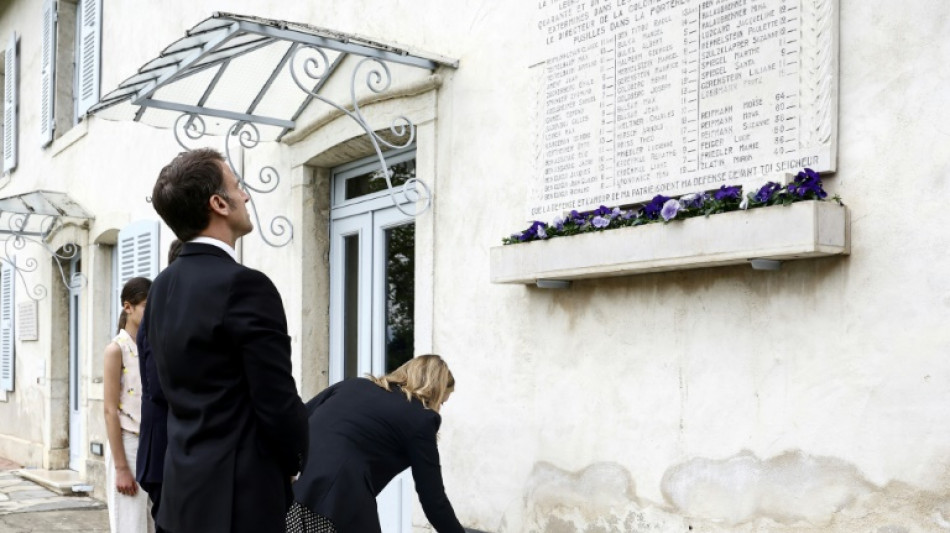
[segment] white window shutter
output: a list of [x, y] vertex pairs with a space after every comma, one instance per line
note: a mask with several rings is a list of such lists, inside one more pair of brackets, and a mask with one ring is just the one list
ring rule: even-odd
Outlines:
[[118, 274], [116, 278], [118, 293], [126, 282], [133, 277], [146, 277], [152, 280], [156, 277], [159, 271], [159, 222], [152, 220], [143, 220], [133, 223], [120, 230], [118, 238]]
[[100, 76], [102, 0], [81, 0], [80, 11], [81, 22], [80, 27], [79, 49], [77, 52], [78, 76], [77, 116], [81, 117], [86, 114], [89, 108], [98, 103], [100, 95]]
[[0, 271], [0, 391], [14, 391], [15, 352], [14, 347], [14, 280], [15, 273], [13, 267], [10, 263], [4, 262]]
[[55, 88], [56, 32], [56, 21], [57, 17], [55, 0], [44, 0], [43, 15], [41, 65], [41, 92], [40, 96], [41, 104], [40, 122], [41, 128], [41, 142], [44, 147], [52, 142], [55, 119], [54, 110]]
[[14, 32], [6, 49], [5, 56], [3, 117], [3, 172], [8, 173], [15, 169], [17, 162], [17, 135], [18, 79], [17, 34]]

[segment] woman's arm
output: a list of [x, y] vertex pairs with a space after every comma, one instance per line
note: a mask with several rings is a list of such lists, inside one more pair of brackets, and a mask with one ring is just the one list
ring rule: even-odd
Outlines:
[[115, 466], [115, 472], [116, 488], [119, 493], [134, 496], [137, 492], [138, 488], [126, 457], [119, 418], [119, 406], [122, 366], [122, 354], [121, 349], [114, 341], [106, 347], [104, 355], [104, 415], [108, 439]]
[[425, 514], [430, 523], [438, 533], [464, 533], [464, 529], [459, 522], [445, 493], [441, 471], [439, 453], [436, 440], [436, 436], [441, 420], [437, 413], [431, 411], [431, 418], [429, 423], [424, 424], [411, 441], [409, 453], [412, 473], [419, 499]]

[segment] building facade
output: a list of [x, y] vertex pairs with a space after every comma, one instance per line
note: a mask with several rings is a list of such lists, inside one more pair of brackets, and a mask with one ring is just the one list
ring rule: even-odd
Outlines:
[[[444, 410], [440, 441], [446, 490], [465, 526], [484, 531], [714, 531], [917, 532], [950, 530], [950, 427], [945, 423], [950, 395], [950, 260], [944, 252], [950, 237], [941, 216], [950, 168], [950, 94], [942, 86], [950, 74], [950, 7], [941, 2], [836, 1], [836, 171], [823, 174], [824, 188], [846, 204], [849, 253], [784, 261], [778, 271], [760, 271], [743, 264], [681, 270], [664, 267], [612, 276], [577, 237], [558, 238], [568, 254], [594, 256], [588, 272], [560, 291], [523, 283], [493, 283], [493, 247], [532, 222], [528, 206], [539, 171], [544, 132], [538, 107], [547, 80], [538, 18], [549, 2], [283, 2], [236, 0], [227, 3], [11, 0], [0, 4], [0, 39], [4, 46], [4, 172], [0, 192], [0, 239], [5, 239], [0, 277], [0, 455], [29, 467], [77, 471], [103, 495], [102, 353], [115, 332], [118, 286], [131, 275], [157, 275], [173, 237], [147, 202], [158, 171], [185, 146], [212, 146], [226, 152], [253, 192], [256, 231], [240, 240], [241, 261], [270, 275], [283, 296], [293, 348], [294, 377], [305, 400], [338, 379], [385, 371], [414, 354], [437, 352], [449, 361], [459, 386]], [[223, 52], [214, 36], [251, 27], [283, 48], [287, 58], [328, 70], [302, 84], [337, 107], [305, 93], [267, 58], [251, 37]], [[407, 475], [380, 502], [388, 531], [426, 530]], [[390, 193], [378, 178], [382, 152], [396, 185], [409, 182], [429, 200], [414, 202]], [[602, 0], [587, 6], [608, 13], [674, 6], [669, 2]], [[680, 229], [700, 219], [648, 227], [683, 249], [693, 246]], [[164, 102], [143, 111], [115, 92], [128, 83], [136, 95]], [[296, 56], [291, 47], [321, 42], [327, 55]], [[372, 70], [391, 82], [383, 91], [370, 87]], [[208, 136], [199, 136], [193, 107], [201, 107]], [[735, 10], [771, 4], [772, 0], [750, 1]], [[133, 78], [151, 64], [157, 77]], [[564, 9], [582, 9], [588, 3], [567, 1]], [[212, 16], [222, 8], [243, 16]], [[398, 127], [413, 124], [411, 140]], [[263, 97], [243, 102], [246, 90]]]

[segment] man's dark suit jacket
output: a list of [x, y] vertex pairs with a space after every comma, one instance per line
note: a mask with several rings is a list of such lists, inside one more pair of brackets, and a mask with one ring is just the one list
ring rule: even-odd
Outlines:
[[168, 405], [168, 445], [165, 461], [162, 499], [158, 519], [159, 525], [172, 533], [200, 533], [233, 532], [264, 533], [285, 531], [285, 513], [291, 498], [290, 479], [302, 466], [308, 438], [306, 414], [291, 373], [290, 345], [282, 302], [276, 287], [265, 275], [235, 262], [224, 250], [209, 244], [185, 243], [179, 258], [157, 277], [150, 290], [146, 311], [147, 335]]
[[401, 390], [386, 391], [367, 379], [354, 378], [333, 385], [307, 403], [310, 427], [309, 461], [293, 488], [296, 500], [312, 511], [331, 520], [339, 533], [378, 533], [380, 529], [376, 497], [397, 474], [410, 467], [422, 508], [431, 525], [440, 533], [464, 533], [444, 490], [436, 435], [441, 423], [441, 417], [437, 412], [424, 408], [419, 400], [414, 399], [410, 402]]
[[168, 406], [158, 376], [158, 372], [147, 336], [147, 321], [144, 320], [137, 334], [138, 359], [142, 386], [142, 397], [139, 445], [136, 461], [136, 480], [144, 487], [162, 483], [164, 461], [167, 445], [167, 418]]

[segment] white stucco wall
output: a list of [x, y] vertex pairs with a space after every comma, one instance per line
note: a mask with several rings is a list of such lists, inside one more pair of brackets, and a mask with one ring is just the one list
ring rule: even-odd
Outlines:
[[[446, 408], [443, 446], [449, 467], [448, 482], [474, 526], [493, 531], [594, 531], [699, 530], [938, 531], [947, 528], [950, 450], [944, 417], [948, 387], [948, 293], [945, 225], [939, 222], [947, 171], [947, 93], [939, 88], [947, 76], [946, 5], [936, 2], [913, 2], [901, 7], [883, 2], [862, 3], [841, 1], [839, 172], [825, 181], [827, 190], [841, 195], [852, 211], [852, 256], [787, 263], [776, 273], [735, 267], [578, 282], [563, 292], [478, 283], [489, 276], [487, 249], [528, 224], [521, 219], [532, 152], [531, 76], [505, 36], [517, 36], [530, 19], [530, 5], [522, 13], [489, 11], [482, 20], [500, 37], [478, 49], [478, 59], [466, 55], [443, 98], [455, 102], [453, 117], [455, 142], [446, 152], [436, 220], [436, 350], [449, 358], [459, 379], [458, 392]], [[498, 120], [488, 135], [478, 125]]]
[[[920, 532], [950, 530], [950, 427], [945, 423], [950, 392], [950, 280], [949, 235], [941, 218], [950, 170], [950, 95], [944, 87], [950, 74], [950, 6], [937, 0], [902, 2], [840, 0], [840, 96], [838, 172], [824, 183], [851, 208], [852, 255], [787, 263], [777, 272], [731, 267], [577, 282], [565, 292], [489, 283], [489, 248], [526, 224], [523, 217], [534, 157], [535, 101], [540, 77], [531, 43], [536, 6], [531, 2], [343, 2], [299, 5], [250, 1], [135, 4], [106, 0], [102, 90], [105, 94], [193, 25], [217, 9], [305, 22], [396, 42], [461, 60], [459, 70], [441, 69], [436, 92], [379, 105], [379, 119], [393, 110], [410, 108], [421, 125], [419, 147], [434, 194], [434, 208], [417, 220], [419, 264], [417, 306], [422, 323], [416, 348], [429, 347], [449, 360], [459, 385], [444, 411], [440, 448], [448, 493], [465, 525], [487, 531], [722, 531]], [[180, 150], [169, 132], [93, 118], [68, 147], [38, 150], [38, 32], [21, 31], [21, 165], [0, 197], [37, 189], [65, 190], [96, 217], [85, 237], [86, 254], [99, 236], [154, 213], [145, 201], [159, 168]], [[283, 294], [293, 339], [295, 375], [305, 397], [326, 384], [327, 167], [338, 156], [333, 147], [350, 137], [343, 126], [331, 124], [289, 145], [259, 148], [246, 159], [249, 169], [267, 161], [282, 173], [280, 191], [257, 202], [264, 222], [279, 213], [292, 217], [296, 232], [292, 245], [274, 251], [252, 234], [241, 246], [245, 262], [270, 274]], [[18, 344], [17, 391], [0, 407], [0, 434], [0, 452], [25, 461], [55, 457], [49, 406], [57, 392], [36, 382], [44, 360], [49, 373], [56, 357], [48, 341]], [[91, 279], [85, 308], [84, 349], [83, 391], [88, 413], [87, 440], [104, 440], [99, 411], [103, 317], [102, 279]], [[0, 36], [41, 26], [34, 2], [15, 2], [0, 10]], [[51, 335], [52, 310], [48, 301], [40, 306], [40, 335]], [[46, 431], [26, 426], [40, 412]], [[162, 254], [173, 236], [162, 234]]]

